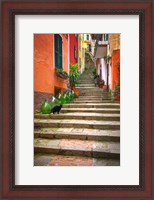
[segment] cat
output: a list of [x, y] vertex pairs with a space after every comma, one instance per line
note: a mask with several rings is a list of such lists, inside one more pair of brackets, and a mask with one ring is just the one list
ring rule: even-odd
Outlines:
[[56, 106], [52, 108], [51, 113], [55, 114], [57, 111], [58, 115], [62, 107], [62, 105], [58, 106]]

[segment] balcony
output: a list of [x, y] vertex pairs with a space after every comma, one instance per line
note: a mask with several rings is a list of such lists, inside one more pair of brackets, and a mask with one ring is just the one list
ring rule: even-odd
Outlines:
[[109, 43], [109, 41], [98, 41], [98, 45], [108, 45]]

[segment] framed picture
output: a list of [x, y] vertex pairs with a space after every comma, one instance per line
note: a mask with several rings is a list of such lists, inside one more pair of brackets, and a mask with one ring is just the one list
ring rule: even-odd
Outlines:
[[75, 1], [71, 2], [53, 1], [1, 1], [2, 19], [1, 47], [2, 51], [2, 78], [1, 87], [2, 133], [1, 137], [2, 155], [1, 175], [2, 173], [2, 199], [24, 198], [55, 199], [116, 199], [154, 199], [153, 189], [152, 148], [152, 118], [153, 110], [152, 106], [153, 46], [153, 40], [152, 36], [153, 30], [153, 1], [140, 1], [134, 2], [130, 0], [126, 2], [118, 1]]

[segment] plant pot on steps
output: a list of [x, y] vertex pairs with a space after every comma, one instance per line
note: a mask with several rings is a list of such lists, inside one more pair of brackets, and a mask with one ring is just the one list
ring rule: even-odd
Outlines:
[[116, 96], [115, 99], [115, 100], [120, 101], [120, 96]]
[[107, 91], [107, 85], [103, 85], [103, 91]]
[[73, 87], [73, 91], [74, 91], [77, 97], [78, 97], [80, 93], [79, 91], [80, 90], [75, 87]]

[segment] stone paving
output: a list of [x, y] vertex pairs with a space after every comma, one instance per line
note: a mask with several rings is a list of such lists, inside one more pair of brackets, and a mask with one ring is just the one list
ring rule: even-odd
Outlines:
[[68, 119], [70, 120], [64, 119], [34, 119], [35, 127], [65, 127], [69, 127], [82, 128], [80, 127], [87, 128], [94, 128], [106, 130], [119, 130], [120, 128], [120, 122], [118, 121], [109, 121], [91, 120], [84, 120]]
[[76, 156], [69, 156], [49, 154], [42, 154], [40, 153], [35, 155], [34, 166], [119, 166], [120, 164], [120, 160], [118, 159], [113, 159], [95, 158], [88, 157]]
[[119, 104], [113, 103], [85, 103], [79, 104], [73, 103], [71, 104], [72, 103], [63, 105], [64, 108], [89, 108], [87, 109], [92, 108], [119, 108]]
[[34, 125], [35, 123], [34, 136], [34, 152], [35, 150], [34, 165], [37, 166], [120, 166], [120, 104], [117, 102], [112, 100], [110, 96], [107, 92], [103, 92], [101, 88], [95, 87], [94, 82], [91, 75], [89, 69], [83, 73], [79, 82], [77, 86], [80, 91], [80, 96], [69, 104], [63, 105], [63, 107], [60, 114], [54, 114], [47, 115], [35, 114]]
[[98, 113], [111, 113], [109, 114], [114, 113], [120, 113], [120, 109], [118, 108], [119, 109], [115, 108], [110, 109], [112, 108], [87, 108], [89, 109], [85, 108], [62, 108], [61, 113], [76, 112], [89, 112], [93, 113], [91, 112]]
[[68, 113], [62, 114], [64, 113], [56, 114], [37, 114], [35, 115], [35, 119], [76, 119], [93, 120], [103, 120], [107, 121], [108, 120], [119, 121], [120, 119], [120, 114], [114, 114], [106, 113], [108, 114], [98, 113], [94, 113], [86, 112], [88, 113], [80, 112], [71, 112], [73, 113]]
[[59, 139], [80, 139], [85, 140], [102, 141], [120, 141], [120, 131], [118, 130], [106, 130], [92, 129], [88, 129], [66, 128], [41, 128], [37, 129], [39, 130], [35, 129], [35, 138], [42, 138]]
[[97, 157], [102, 158], [109, 158], [107, 157], [114, 158], [118, 158], [120, 157], [119, 152], [120, 154], [120, 146], [118, 142], [114, 142], [98, 141], [88, 141], [75, 139], [53, 139], [55, 140], [36, 138], [34, 141], [35, 148], [35, 152], [38, 153], [40, 153], [40, 151], [43, 151], [47, 153], [55, 153], [63, 155], [80, 156], [94, 157], [97, 158]]

